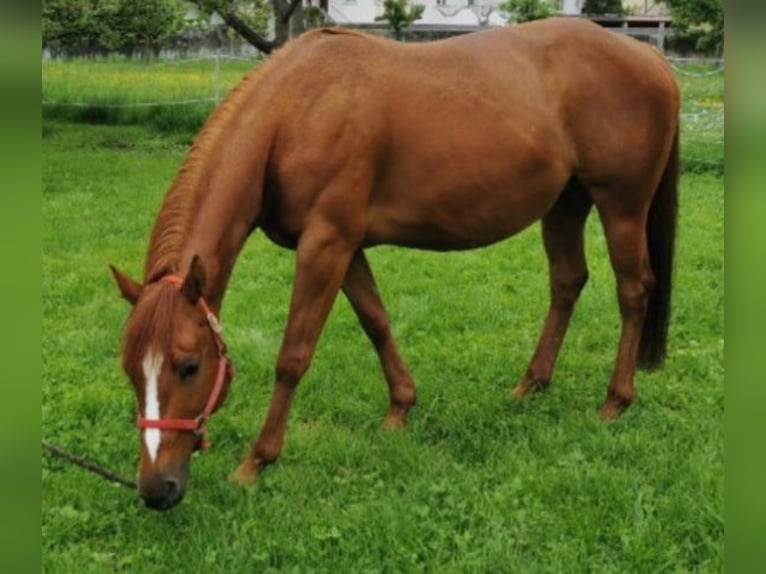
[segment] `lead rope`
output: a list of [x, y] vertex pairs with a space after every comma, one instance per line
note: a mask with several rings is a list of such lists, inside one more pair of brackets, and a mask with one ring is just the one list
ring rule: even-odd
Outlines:
[[135, 480], [129, 480], [94, 462], [84, 457], [73, 454], [43, 439], [42, 444], [42, 448], [55, 457], [63, 459], [75, 465], [85, 469], [105, 479], [124, 487], [135, 491], [137, 487]]

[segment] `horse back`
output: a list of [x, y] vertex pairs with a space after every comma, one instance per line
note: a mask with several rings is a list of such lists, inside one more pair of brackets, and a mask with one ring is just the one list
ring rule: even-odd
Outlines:
[[545, 214], [573, 174], [605, 181], [624, 169], [624, 158], [644, 146], [647, 158], [662, 145], [651, 126], [668, 124], [674, 118], [674, 80], [663, 59], [649, 48], [584, 21], [553, 19], [526, 25], [501, 28], [423, 44], [401, 44], [355, 32], [324, 30], [309, 32], [286, 47], [270, 81], [278, 97], [269, 104], [271, 116], [279, 118], [269, 164], [269, 187], [277, 205], [275, 225], [284, 236], [297, 237], [315, 211], [366, 213], [359, 225], [366, 228], [368, 244], [391, 242], [409, 245], [416, 238], [430, 248], [461, 248], [490, 243], [517, 232]]

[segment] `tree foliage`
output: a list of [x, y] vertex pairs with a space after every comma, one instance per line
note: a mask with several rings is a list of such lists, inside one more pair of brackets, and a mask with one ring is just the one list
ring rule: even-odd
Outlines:
[[679, 36], [691, 39], [695, 43], [695, 49], [722, 54], [724, 46], [724, 9], [723, 0], [666, 0], [671, 9], [673, 26]]
[[110, 26], [117, 39], [118, 49], [140, 49], [146, 57], [164, 41], [182, 29], [184, 24], [185, 8], [180, 0], [142, 0], [138, 2], [134, 0], [121, 0], [112, 18]]
[[501, 9], [512, 16], [513, 22], [520, 23], [547, 18], [552, 16], [558, 13], [551, 0], [509, 0], [501, 5]]
[[[194, 26], [185, 22], [186, 2], [178, 0], [43, 0], [42, 15], [43, 45], [54, 51], [63, 51], [91, 53], [117, 50], [127, 52], [139, 50], [147, 56], [170, 37], [179, 32], [185, 25]], [[302, 0], [195, 0], [206, 26], [213, 11], [219, 14], [230, 30], [234, 31], [259, 50], [269, 53], [303, 30]], [[272, 13], [274, 17], [274, 39], [267, 38], [266, 33]]]
[[620, 15], [626, 13], [621, 0], [585, 0], [581, 10], [583, 14], [601, 15], [610, 14], [615, 14]]
[[182, 0], [143, 0], [139, 2], [132, 0], [43, 0], [42, 11], [42, 44], [56, 51], [78, 51], [91, 52], [111, 50], [129, 51], [140, 50], [146, 54], [158, 47], [162, 42], [180, 30], [183, 26], [185, 10]]
[[42, 0], [42, 35], [43, 45], [54, 50], [92, 50], [109, 49], [115, 42], [108, 24], [117, 7], [117, 1], [81, 0]]
[[426, 6], [419, 4], [409, 4], [408, 0], [384, 0], [384, 12], [375, 18], [376, 21], [386, 21], [394, 33], [396, 39], [401, 41], [401, 31], [417, 20], [421, 18]]

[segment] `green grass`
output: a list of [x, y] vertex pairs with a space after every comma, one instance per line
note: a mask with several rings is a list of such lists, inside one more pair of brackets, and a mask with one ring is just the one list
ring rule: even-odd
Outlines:
[[682, 143], [681, 152], [685, 172], [724, 174], [724, 72], [714, 67], [696, 64], [675, 65], [682, 92]]
[[42, 67], [43, 118], [101, 124], [138, 124], [151, 125], [164, 132], [181, 131], [196, 132], [214, 107], [216, 100], [223, 96], [249, 71], [258, 65], [257, 61], [221, 59], [217, 73], [215, 60], [156, 61], [152, 63], [110, 58], [63, 61], [44, 61]]
[[[299, 388], [282, 457], [252, 489], [240, 489], [226, 481], [261, 426], [271, 392], [275, 359], [286, 317], [294, 257], [257, 234], [245, 247], [234, 273], [222, 314], [228, 343], [238, 371], [227, 404], [210, 423], [214, 449], [194, 459], [188, 495], [181, 505], [165, 515], [146, 511], [134, 495], [56, 459], [42, 457], [42, 569], [47, 572], [183, 571], [246, 572], [612, 572], [721, 571], [723, 567], [723, 205], [722, 150], [707, 142], [722, 137], [722, 128], [697, 129], [686, 123], [674, 307], [668, 361], [661, 371], [637, 374], [638, 400], [618, 422], [603, 425], [596, 416], [613, 364], [619, 325], [613, 278], [598, 218], [588, 220], [587, 245], [591, 279], [577, 308], [550, 391], [516, 404], [506, 394], [522, 375], [538, 337], [547, 305], [547, 274], [538, 225], [497, 246], [449, 255], [380, 247], [369, 252], [399, 347], [415, 378], [420, 400], [405, 431], [387, 435], [378, 429], [387, 405], [387, 390], [375, 356], [346, 301], [338, 299], [310, 370]], [[42, 436], [132, 476], [138, 453], [134, 396], [118, 365], [121, 328], [128, 311], [108, 273], [107, 262], [139, 277], [152, 220], [189, 143], [189, 129], [158, 130], [158, 123], [113, 126], [63, 122], [49, 115], [43, 129], [43, 341]], [[724, 99], [722, 80], [688, 78], [684, 108]]]

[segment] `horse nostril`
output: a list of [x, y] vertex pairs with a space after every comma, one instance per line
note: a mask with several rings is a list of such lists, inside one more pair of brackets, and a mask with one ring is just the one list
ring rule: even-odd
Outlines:
[[179, 491], [179, 487], [178, 482], [174, 479], [170, 479], [165, 482], [165, 498], [169, 501], [174, 501], [178, 497]]
[[157, 510], [168, 510], [177, 504], [183, 497], [183, 492], [180, 483], [176, 478], [171, 478], [156, 484], [154, 492], [142, 492], [141, 496], [146, 506], [149, 508]]

